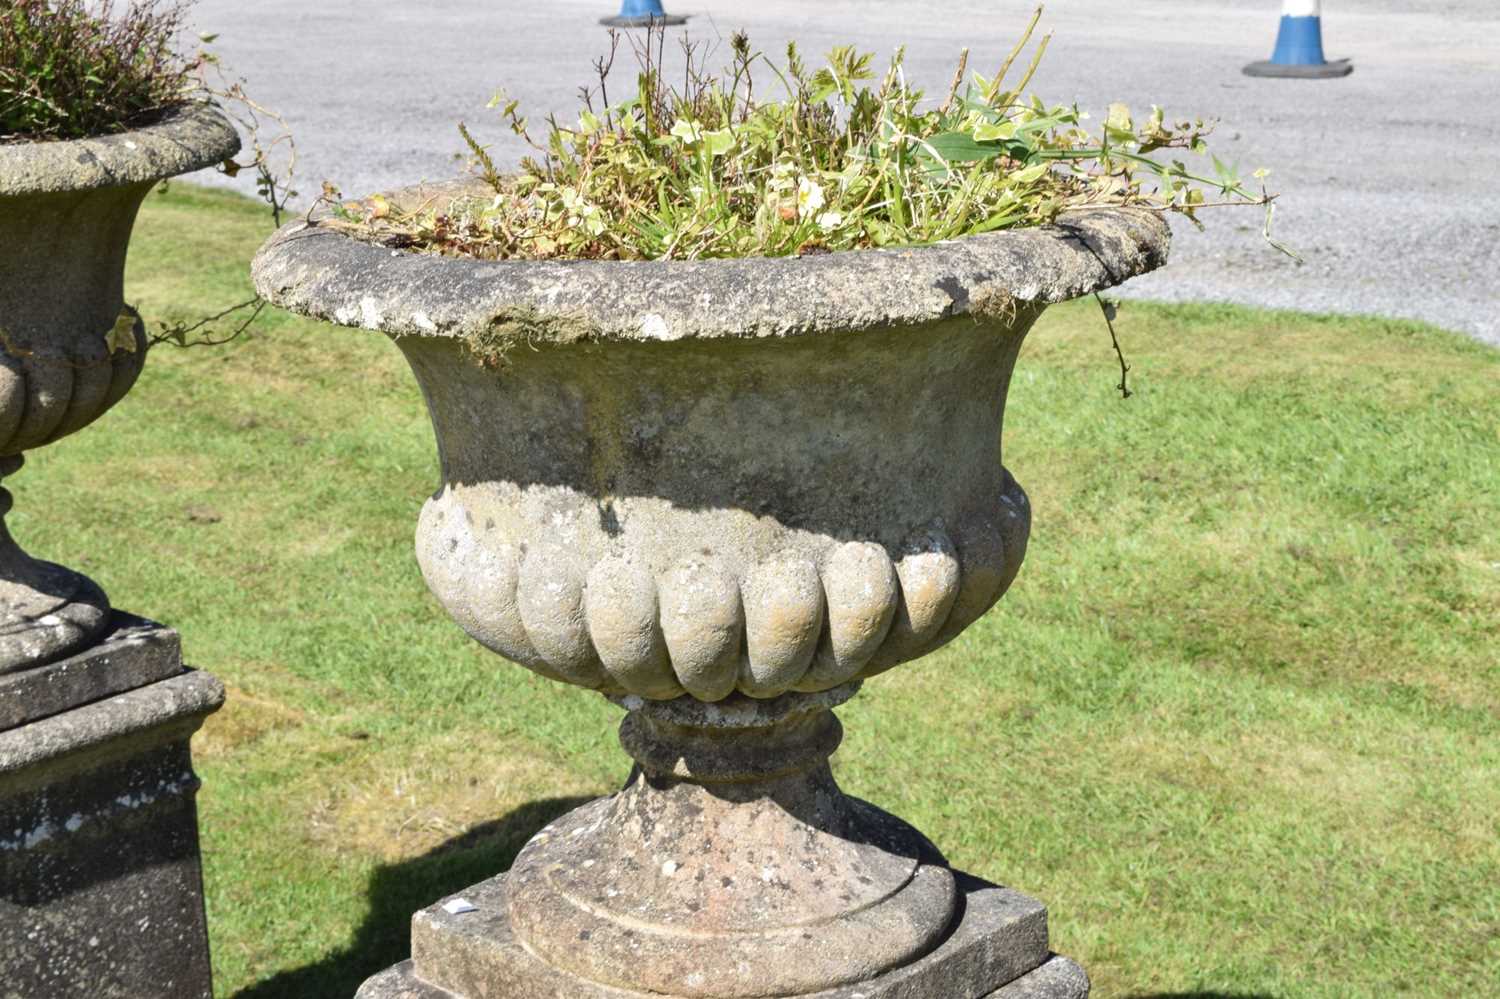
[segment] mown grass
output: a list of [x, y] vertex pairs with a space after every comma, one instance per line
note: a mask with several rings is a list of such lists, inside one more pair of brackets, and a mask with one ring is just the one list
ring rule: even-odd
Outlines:
[[[1205, 992], [1252, 996], [1483, 995], [1500, 979], [1500, 352], [1408, 323], [1271, 314], [1227, 307], [1130, 305], [1122, 314], [1137, 396], [1118, 399], [1107, 335], [1089, 307], [1053, 309], [1029, 341], [1012, 387], [1005, 460], [1032, 495], [1036, 516], [1027, 567], [1004, 602], [948, 650], [880, 678], [843, 712], [849, 737], [835, 762], [845, 787], [913, 820], [961, 866], [1035, 893], [1050, 902], [1055, 946], [1089, 966], [1100, 998]], [[579, 797], [608, 791], [627, 771], [613, 738], [617, 712], [595, 695], [546, 683], [471, 644], [426, 595], [410, 550], [417, 509], [436, 481], [436, 458], [419, 393], [385, 339], [272, 315], [254, 339], [216, 350], [157, 350], [134, 393], [95, 428], [34, 454], [17, 478], [13, 529], [33, 551], [87, 569], [124, 606], [178, 626], [191, 660], [230, 685], [231, 699], [196, 741], [208, 901], [218, 994], [246, 999], [348, 995], [365, 975], [404, 956], [409, 911], [505, 866], [531, 831]], [[148, 200], [134, 244], [128, 290], [147, 317], [184, 320], [245, 295], [246, 262], [268, 225], [249, 202], [180, 185]]]

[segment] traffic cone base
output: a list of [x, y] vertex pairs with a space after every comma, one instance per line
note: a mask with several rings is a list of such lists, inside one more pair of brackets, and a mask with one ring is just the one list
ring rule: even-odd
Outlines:
[[661, 15], [654, 15], [632, 16], [619, 15], [611, 17], [602, 18], [599, 23], [606, 26], [631, 28], [636, 27], [669, 26], [681, 25], [687, 23], [687, 17], [683, 16]]
[[1352, 63], [1347, 58], [1316, 64], [1281, 64], [1270, 60], [1254, 62], [1244, 67], [1243, 71], [1246, 76], [1260, 77], [1304, 78], [1311, 79], [1345, 77], [1353, 72]]
[[621, 10], [618, 15], [601, 19], [600, 23], [606, 26], [631, 28], [637, 27], [675, 26], [686, 23], [687, 18], [682, 16], [672, 16], [665, 14], [660, 0], [622, 0]]

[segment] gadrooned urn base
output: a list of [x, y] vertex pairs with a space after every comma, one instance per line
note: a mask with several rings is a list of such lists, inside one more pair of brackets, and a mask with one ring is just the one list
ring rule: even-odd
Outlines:
[[537, 834], [523, 849], [509, 873], [413, 917], [413, 969], [393, 972], [361, 995], [403, 994], [370, 990], [411, 986], [412, 981], [463, 997], [577, 997], [668, 996], [683, 999], [766, 999], [787, 996], [878, 999], [985, 996], [1042, 966], [1049, 956], [1045, 908], [1032, 898], [955, 874], [924, 836], [897, 818], [841, 792], [827, 764], [842, 735], [832, 709], [858, 691], [853, 682], [827, 691], [758, 700], [738, 694], [717, 703], [617, 698], [629, 712], [621, 727], [621, 743], [638, 764], [624, 790], [566, 814]]

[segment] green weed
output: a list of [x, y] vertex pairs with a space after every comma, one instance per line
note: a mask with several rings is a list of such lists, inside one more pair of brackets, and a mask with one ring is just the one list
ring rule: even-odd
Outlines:
[[1079, 107], [1049, 104], [1025, 91], [1048, 45], [1043, 38], [1018, 79], [1009, 83], [1010, 69], [1027, 53], [1041, 10], [992, 76], [969, 72], [965, 49], [945, 97], [930, 101], [907, 80], [900, 50], [878, 75], [871, 55], [845, 45], [831, 50], [823, 67], [813, 70], [793, 44], [779, 63], [754, 50], [744, 33], [731, 37], [729, 66], [711, 73], [702, 47], [683, 39], [683, 80], [667, 79], [664, 27], [632, 43], [638, 66], [633, 94], [611, 103], [607, 88], [621, 38], [597, 65], [598, 87], [583, 90], [584, 105], [572, 126], [550, 117], [539, 140], [513, 100], [498, 96], [492, 104], [535, 152], [515, 174], [503, 174], [465, 125], [458, 126], [475, 164], [482, 191], [409, 207], [379, 195], [335, 206], [336, 221], [390, 246], [488, 258], [686, 259], [804, 254], [871, 247], [920, 244], [1052, 221], [1063, 211], [1129, 204], [1190, 216], [1209, 205], [1263, 206], [1269, 215], [1272, 196], [1254, 193], [1216, 157], [1197, 171], [1180, 157], [1207, 153], [1209, 126], [1200, 121], [1171, 123], [1159, 107], [1138, 123], [1124, 105], [1112, 105], [1099, 130], [1091, 132]]

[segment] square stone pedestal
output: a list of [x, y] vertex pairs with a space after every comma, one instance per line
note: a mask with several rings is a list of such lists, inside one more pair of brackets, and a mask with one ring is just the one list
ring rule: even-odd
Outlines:
[[191, 767], [189, 737], [224, 700], [223, 686], [212, 676], [184, 668], [175, 631], [117, 612], [104, 639], [84, 652], [59, 662], [0, 676], [0, 995], [7, 999], [209, 999], [211, 990], [195, 803], [198, 781]]
[[[1049, 952], [1046, 907], [1029, 896], [956, 872], [965, 905], [951, 933], [935, 950], [917, 962], [870, 981], [802, 997], [806, 999], [1087, 999], [1089, 978], [1075, 962]], [[671, 999], [588, 983], [545, 964], [520, 945], [511, 933], [507, 912], [505, 874], [479, 884], [413, 915], [412, 958], [366, 981], [356, 999]], [[461, 898], [475, 907], [472, 912], [449, 913], [443, 904]]]

